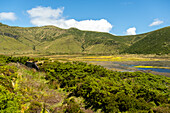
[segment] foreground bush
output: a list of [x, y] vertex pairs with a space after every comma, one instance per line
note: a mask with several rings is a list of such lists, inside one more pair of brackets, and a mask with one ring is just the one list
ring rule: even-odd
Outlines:
[[49, 83], [55, 87], [55, 82], [59, 83], [61, 88], [63, 88], [67, 91], [73, 92], [68, 96], [84, 97], [85, 101], [86, 108], [91, 108], [95, 110], [101, 109], [105, 112], [127, 112], [125, 111], [134, 112], [140, 111], [142, 112], [146, 112], [150, 111], [152, 107], [160, 106], [164, 104], [168, 104], [170, 100], [168, 100], [170, 92], [168, 89], [168, 84], [170, 83], [170, 79], [166, 77], [162, 76], [155, 75], [147, 73], [135, 72], [114, 72], [106, 69], [100, 66], [93, 65], [89, 65], [85, 63], [80, 62], [76, 62], [70, 63], [71, 62], [61, 63], [56, 61], [54, 62], [47, 62], [41, 65], [41, 69], [47, 73], [46, 79], [50, 81]]
[[[63, 89], [69, 93], [68, 98], [72, 96], [79, 97], [83, 97], [85, 108], [89, 108], [95, 111], [100, 110], [107, 113], [114, 112], [164, 112], [168, 110], [170, 106], [170, 100], [169, 96], [170, 92], [169, 87], [170, 82], [170, 78], [162, 76], [155, 75], [147, 73], [135, 72], [116, 72], [108, 70], [102, 67], [103, 66], [90, 65], [80, 62], [71, 62], [63, 63], [55, 61], [54, 62], [48, 61], [40, 64], [40, 70], [45, 72], [42, 77], [44, 84], [40, 84], [39, 78], [40, 74], [39, 72], [30, 71], [26, 69], [25, 70], [29, 71], [24, 73], [25, 80], [21, 76], [21, 81], [17, 83], [16, 81], [18, 80], [17, 68], [13, 66], [4, 65], [11, 62], [23, 61], [20, 59], [24, 59], [25, 62], [27, 58], [17, 58], [2, 56], [0, 56], [1, 59], [3, 59], [0, 66], [0, 111], [5, 112], [11, 112], [15, 111], [18, 112], [21, 110], [30, 112], [45, 111], [46, 106], [42, 104], [40, 91], [44, 96], [44, 93], [39, 90], [38, 86], [43, 89], [43, 85], [44, 87], [46, 82], [49, 87], [54, 89], [59, 87]], [[82, 112], [79, 104], [72, 99], [68, 99], [67, 104], [64, 109], [64, 112]], [[46, 97], [50, 96], [49, 93], [46, 93]], [[26, 102], [30, 103], [27, 106]], [[35, 85], [37, 87], [32, 87]], [[55, 95], [56, 93], [52, 94]], [[22, 86], [16, 86], [20, 85]]]
[[18, 98], [19, 98], [14, 92], [14, 88], [13, 83], [14, 83], [17, 76], [15, 72], [16, 72], [16, 68], [11, 66], [0, 66], [0, 112], [2, 113], [19, 112], [20, 108], [20, 103]]

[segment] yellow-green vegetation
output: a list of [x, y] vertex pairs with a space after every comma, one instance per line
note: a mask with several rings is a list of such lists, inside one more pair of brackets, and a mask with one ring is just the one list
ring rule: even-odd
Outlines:
[[[151, 73], [133, 72], [116, 72], [108, 70], [101, 66], [94, 65], [81, 62], [67, 62], [63, 63], [58, 61], [41, 58], [18, 57], [6, 56], [1, 55], [0, 57], [2, 61], [0, 63], [0, 110], [2, 113], [9, 112], [43, 112], [55, 112], [53, 113], [61, 112], [78, 113], [87, 112], [85, 113], [94, 112], [103, 112], [107, 113], [114, 112], [125, 112], [129, 113], [134, 112], [170, 112], [170, 96], [169, 98], [170, 90], [170, 78], [164, 76], [149, 74]], [[38, 65], [41, 71], [37, 71], [15, 62], [23, 62], [29, 60], [35, 60], [40, 61]]]
[[61, 29], [54, 26], [32, 27], [25, 28], [19, 27], [13, 27], [5, 25], [1, 23], [0, 24], [0, 55], [1, 53], [10, 54], [24, 54], [22, 53], [29, 54], [33, 53], [40, 54], [38, 53], [51, 55], [54, 54], [92, 54], [107, 55], [127, 53], [134, 54], [169, 54], [170, 52], [170, 37], [169, 39], [170, 31], [170, 27], [167, 27], [162, 29], [147, 33], [138, 35], [126, 36], [117, 36], [107, 33], [87, 31], [82, 31], [74, 28], [66, 29]]
[[[45, 83], [49, 82], [44, 79], [45, 73], [39, 72], [35, 72], [35, 70], [31, 70], [27, 68], [24, 66], [17, 64], [11, 64], [10, 62], [9, 66], [0, 66], [1, 78], [0, 86], [4, 87], [5, 92], [9, 92], [9, 94], [6, 94], [4, 95], [8, 97], [7, 100], [3, 97], [1, 98], [0, 109], [1, 112], [16, 112], [16, 113], [20, 112], [24, 113], [25, 112], [38, 112], [43, 111], [44, 108], [45, 110], [49, 111], [54, 111], [56, 107], [57, 108], [62, 108], [62, 104], [64, 97], [63, 93], [60, 90], [60, 92], [57, 90], [49, 89], [49, 86]], [[6, 78], [5, 76], [10, 76], [11, 78], [13, 80], [10, 80], [10, 78]], [[15, 75], [15, 76], [9, 71], [14, 71]], [[13, 70], [14, 67], [17, 70]], [[7, 101], [7, 103], [5, 103], [3, 102]], [[1, 72], [3, 71], [4, 73]], [[11, 103], [14, 102], [13, 104]], [[11, 98], [10, 96], [11, 94]]]
[[[31, 113], [29, 112], [45, 113], [54, 112], [54, 113], [67, 111], [68, 110], [72, 107], [77, 107], [76, 109], [78, 109], [81, 111], [79, 105], [76, 104], [74, 100], [74, 103], [65, 97], [69, 94], [66, 92], [62, 90], [64, 89], [59, 88], [59, 84], [55, 83], [55, 87], [48, 84], [49, 81], [45, 79], [46, 73], [42, 72], [37, 72], [36, 70], [32, 69], [29, 68], [22, 64], [18, 63], [10, 63], [13, 62], [21, 62], [20, 58], [21, 59], [27, 59], [28, 61], [28, 57], [18, 57], [4, 56], [0, 56], [2, 62], [0, 62], [0, 112], [3, 113]], [[33, 59], [37, 61], [37, 58]], [[66, 107], [69, 106], [72, 106], [70, 107]]]
[[90, 57], [79, 57], [71, 59], [69, 60], [73, 60], [74, 62], [74, 60], [83, 61], [156, 61], [159, 59], [154, 59], [152, 60], [148, 58], [142, 58], [130, 57], [132, 58], [128, 57], [130, 58], [125, 57], [121, 57], [109, 56], [92, 56]]
[[[67, 57], [65, 57], [69, 60], [74, 61], [121, 61], [119, 62], [124, 61], [170, 61], [170, 57], [164, 56], [160, 57], [162, 56], [148, 55], [111, 55], [109, 56], [79, 56], [69, 57], [71, 58]], [[64, 59], [63, 57], [61, 58], [57, 58], [60, 59]]]
[[166, 69], [170, 69], [170, 67], [165, 67], [153, 66], [135, 66], [133, 67], [140, 68], [159, 68]]
[[18, 57], [21, 56], [27, 56], [41, 58], [39, 57], [50, 58], [51, 60], [68, 61], [121, 61], [119, 62], [124, 61], [170, 61], [170, 56], [168, 55], [143, 55], [131, 54], [115, 55], [101, 56], [97, 55], [93, 56], [95, 55], [84, 55], [80, 54], [70, 55], [54, 55], [38, 54], [23, 54], [19, 55], [13, 55]]

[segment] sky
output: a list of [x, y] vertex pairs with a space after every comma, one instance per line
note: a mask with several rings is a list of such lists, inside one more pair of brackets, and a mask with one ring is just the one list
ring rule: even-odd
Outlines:
[[93, 31], [106, 32], [116, 35], [133, 35], [140, 34], [148, 32], [168, 26], [170, 26], [170, 0], [0, 0], [0, 22], [11, 26], [28, 27], [51, 25], [66, 29], [73, 27], [83, 30]]

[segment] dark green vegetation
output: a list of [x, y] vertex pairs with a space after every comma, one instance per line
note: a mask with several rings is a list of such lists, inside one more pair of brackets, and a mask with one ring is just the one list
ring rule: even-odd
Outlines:
[[35, 27], [24, 28], [20, 27], [13, 27], [5, 25], [0, 23], [0, 53], [11, 54], [35, 53], [58, 54], [64, 54], [62, 53], [73, 54], [79, 53], [88, 54], [118, 54], [122, 53], [151, 54], [166, 54], [170, 53], [170, 27], [168, 27], [155, 31], [139, 35], [127, 36], [115, 36], [108, 33], [95, 32], [87, 31], [82, 31], [74, 28], [66, 29], [61, 29], [53, 26]]
[[[41, 71], [39, 72], [25, 68], [21, 65], [14, 63], [9, 63], [13, 60], [9, 61], [7, 59], [15, 59], [15, 62], [20, 62], [19, 58], [25, 60], [30, 59], [34, 60], [33, 58], [23, 57], [16, 57], [0, 56], [1, 60], [0, 65], [0, 99], [0, 110], [4, 112], [8, 111], [12, 111], [39, 112], [45, 112], [45, 110], [49, 110], [52, 112], [67, 112], [72, 113], [89, 112], [84, 109], [87, 108], [92, 109], [94, 112], [99, 111], [108, 113], [113, 112], [153, 112], [166, 113], [170, 112], [170, 97], [169, 99], [170, 91], [169, 87], [170, 83], [170, 79], [168, 77], [155, 75], [149, 73], [133, 72], [116, 72], [108, 70], [100, 66], [94, 65], [89, 65], [85, 63], [79, 62], [69, 62], [63, 63], [56, 61], [51, 61], [47, 59], [40, 59], [38, 64]], [[62, 96], [64, 92], [64, 96]]]
[[156, 54], [154, 53], [161, 54], [166, 54], [170, 53], [170, 27], [165, 27], [165, 28], [158, 30], [155, 31], [147, 34], [147, 37], [142, 39], [135, 43], [127, 49], [124, 51], [128, 53], [143, 54]]

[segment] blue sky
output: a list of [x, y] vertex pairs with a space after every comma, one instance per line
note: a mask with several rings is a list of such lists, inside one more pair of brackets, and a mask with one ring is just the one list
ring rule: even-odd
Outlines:
[[117, 35], [132, 35], [139, 34], [151, 31], [168, 26], [170, 26], [170, 0], [0, 0], [0, 22], [11, 26], [30, 27], [34, 26], [53, 25], [63, 28], [75, 27], [79, 29], [86, 30], [91, 30], [95, 31], [108, 32]]

